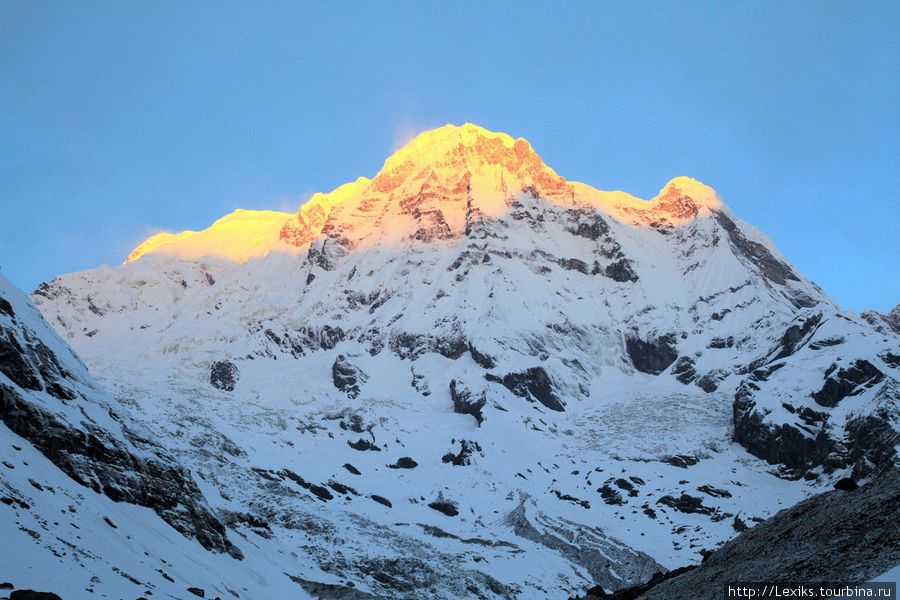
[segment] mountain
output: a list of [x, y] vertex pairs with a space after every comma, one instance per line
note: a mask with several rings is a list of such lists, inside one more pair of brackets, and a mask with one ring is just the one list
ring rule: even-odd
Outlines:
[[[595, 585], [611, 590], [642, 582], [658, 571], [692, 563], [743, 529], [848, 475], [863, 481], [898, 463], [898, 336], [841, 309], [790, 264], [767, 237], [735, 216], [710, 187], [687, 177], [674, 178], [650, 201], [566, 180], [546, 165], [528, 142], [467, 124], [424, 132], [389, 158], [379, 173], [312, 197], [294, 214], [239, 210], [200, 232], [155, 235], [134, 250], [123, 265], [64, 275], [40, 286], [30, 297], [52, 327], [78, 352], [128, 423], [192, 478], [213, 518], [223, 525], [221, 549], [169, 548], [167, 561], [204, 565], [206, 596], [308, 594], [317, 597], [567, 597]], [[135, 592], [126, 582], [105, 583], [104, 590]], [[172, 523], [157, 511], [153, 531]], [[44, 565], [67, 561], [43, 552]], [[168, 586], [157, 576], [141, 583]], [[174, 527], [186, 540], [199, 535]]]

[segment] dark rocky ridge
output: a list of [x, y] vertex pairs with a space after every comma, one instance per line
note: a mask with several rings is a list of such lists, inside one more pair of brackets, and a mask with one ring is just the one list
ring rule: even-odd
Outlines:
[[[781, 405], [792, 417], [785, 422], [771, 422], [765, 396], [778, 390], [769, 380], [775, 373], [791, 366], [791, 360], [803, 351], [823, 352], [823, 348], [838, 346], [844, 341], [829, 337], [815, 338], [827, 321], [820, 312], [798, 315], [769, 354], [751, 363], [742, 371], [748, 373], [735, 392], [733, 407], [734, 440], [756, 456], [781, 467], [781, 476], [796, 479], [819, 467], [828, 475], [840, 468], [852, 467], [853, 477], [861, 478], [895, 465], [898, 458], [896, 447], [900, 441], [900, 414], [897, 407], [900, 402], [900, 388], [895, 377], [885, 372], [894, 367], [885, 359], [884, 371], [872, 363], [877, 358], [842, 357], [823, 371], [821, 387], [812, 388], [805, 397], [788, 398]], [[845, 423], [833, 423], [831, 409], [850, 397], [859, 395], [879, 386], [871, 401], [874, 410], [864, 415], [850, 414]], [[884, 360], [887, 354], [877, 356]]]
[[779, 359], [785, 358], [794, 354], [803, 344], [811, 338], [822, 322], [822, 313], [816, 313], [811, 315], [804, 315], [799, 317], [796, 322], [786, 329], [776, 353], [769, 362], [773, 362]]
[[638, 280], [638, 276], [633, 270], [630, 262], [626, 259], [622, 258], [606, 266], [603, 271], [604, 275], [615, 281], [622, 283], [627, 282], [635, 282]]
[[738, 254], [744, 257], [757, 267], [759, 271], [763, 276], [777, 284], [783, 285], [789, 280], [798, 281], [799, 279], [789, 266], [775, 258], [769, 250], [763, 245], [746, 238], [734, 222], [722, 212], [716, 212], [716, 219], [722, 228], [727, 232], [730, 242]]
[[63, 600], [60, 596], [54, 593], [50, 592], [37, 591], [28, 589], [23, 589], [21, 590], [16, 590], [11, 592], [9, 596], [9, 600]]
[[733, 406], [734, 440], [743, 446], [752, 454], [772, 464], [781, 464], [789, 469], [800, 470], [807, 470], [823, 463], [830, 450], [827, 434], [821, 431], [813, 438], [786, 423], [776, 424], [767, 424], [762, 413], [756, 409], [755, 392], [760, 389], [751, 379], [742, 382], [735, 396]]
[[896, 334], [900, 334], [900, 303], [887, 313], [882, 313], [875, 311], [866, 311], [860, 314], [860, 317], [868, 323], [877, 331], [881, 333], [887, 333], [892, 332]]
[[828, 376], [821, 390], [813, 394], [814, 400], [819, 404], [826, 407], [834, 407], [844, 398], [861, 392], [884, 380], [884, 374], [867, 360], [858, 359], [847, 368], [843, 368]]
[[829, 423], [830, 414], [803, 408], [797, 414], [803, 422], [802, 426], [785, 423], [775, 424], [766, 422], [764, 413], [757, 408], [756, 394], [761, 393], [758, 376], [752, 375], [741, 383], [735, 395], [733, 406], [734, 440], [743, 446], [752, 454], [772, 464], [784, 466], [782, 474], [789, 478], [799, 478], [812, 469], [821, 466], [827, 474], [841, 468], [852, 467], [854, 476], [860, 478], [894, 465], [898, 458], [896, 449], [900, 436], [894, 425], [900, 418], [896, 407], [900, 394], [896, 380], [885, 383], [874, 398], [875, 409], [871, 414], [850, 418], [844, 428], [835, 433]]
[[[575, 535], [563, 531], [558, 524], [545, 519], [541, 513], [531, 517], [526, 507], [527, 499], [523, 499], [519, 506], [505, 516], [505, 523], [513, 529], [517, 535], [533, 542], [547, 547], [581, 565], [599, 584], [611, 587], [619, 587], [647, 580], [652, 573], [660, 569], [660, 565], [649, 556], [643, 553], [629, 548], [617, 540], [609, 537], [601, 530], [569, 522], [565, 525], [574, 528]], [[610, 573], [610, 567], [614, 567], [616, 575]], [[540, 522], [535, 524], [532, 519]]]
[[451, 452], [446, 453], [442, 458], [442, 462], [446, 464], [451, 464], [455, 466], [466, 466], [472, 464], [474, 456], [483, 455], [482, 449], [478, 442], [474, 442], [467, 440], [460, 440], [460, 450], [455, 454]]
[[444, 497], [442, 492], [439, 492], [437, 498], [428, 504], [429, 507], [449, 517], [453, 517], [459, 515], [459, 509], [457, 503]]

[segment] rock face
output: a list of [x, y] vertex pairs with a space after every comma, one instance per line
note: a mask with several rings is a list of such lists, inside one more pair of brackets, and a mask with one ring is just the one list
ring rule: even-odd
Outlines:
[[694, 366], [694, 359], [684, 356], [679, 358], [672, 367], [672, 372], [678, 381], [684, 384], [689, 384], [696, 380], [697, 375]]
[[715, 514], [715, 510], [708, 507], [703, 504], [702, 498], [683, 493], [677, 498], [667, 495], [662, 497], [658, 502], [659, 503], [684, 513], [705, 514], [710, 515]]
[[9, 429], [32, 443], [52, 462], [75, 481], [118, 502], [126, 502], [150, 508], [174, 528], [186, 536], [197, 539], [205, 548], [240, 558], [240, 552], [228, 539], [224, 527], [209, 509], [202, 494], [190, 474], [146, 440], [140, 440], [148, 450], [158, 453], [155, 458], [139, 458], [121, 441], [100, 427], [83, 424], [84, 430], [65, 423], [50, 412], [39, 408], [13, 387], [0, 384], [0, 417]]
[[236, 384], [240, 377], [239, 371], [237, 367], [234, 363], [227, 361], [217, 361], [212, 364], [210, 368], [210, 384], [215, 388], [226, 391], [234, 391]]
[[716, 600], [722, 597], [722, 582], [757, 582], [778, 581], [787, 572], [796, 582], [867, 582], [900, 563], [900, 529], [896, 526], [900, 515], [900, 470], [889, 469], [871, 482], [853, 491], [838, 490], [824, 493], [804, 501], [753, 527], [711, 554], [698, 566], [659, 580], [656, 584], [606, 595], [598, 589], [588, 593], [585, 599], [602, 598], [621, 600], [634, 597], [649, 600]]
[[747, 260], [759, 269], [761, 274], [774, 283], [783, 285], [789, 280], [799, 280], [797, 276], [789, 266], [776, 258], [766, 246], [758, 242], [750, 240], [730, 218], [724, 212], [718, 212], [716, 218], [727, 234], [730, 242], [740, 257]]
[[[606, 535], [600, 530], [575, 523], [561, 523], [539, 512], [534, 512], [533, 504], [524, 498], [518, 507], [506, 516], [506, 523], [514, 529], [517, 535], [538, 544], [544, 545], [569, 558], [584, 568], [597, 581], [613, 588], [620, 587], [623, 581], [645, 581], [653, 573], [660, 569], [653, 559], [642, 553], [636, 553], [617, 540]], [[616, 572], [620, 574], [620, 579], [610, 577], [606, 565], [615, 566]], [[567, 530], [571, 530], [573, 526], [578, 535], [571, 536], [562, 533]]]
[[9, 600], [63, 600], [60, 596], [51, 592], [43, 592], [25, 589], [21, 590], [16, 590], [10, 593]]
[[652, 340], [644, 340], [634, 337], [626, 337], [625, 341], [626, 351], [635, 369], [642, 372], [654, 375], [658, 375], [668, 368], [678, 357], [677, 349], [675, 345], [675, 335], [668, 334]]
[[442, 457], [442, 462], [458, 466], [465, 466], [473, 464], [476, 456], [483, 456], [483, 452], [481, 446], [476, 442], [465, 440], [459, 440], [460, 448], [457, 453], [449, 452]]
[[510, 373], [503, 376], [501, 383], [515, 395], [532, 401], [536, 401], [551, 410], [561, 412], [565, 410], [564, 405], [554, 391], [552, 383], [544, 367], [533, 367], [519, 373]]
[[436, 499], [428, 504], [429, 507], [449, 517], [454, 517], [459, 514], [458, 505], [457, 503], [447, 499], [443, 495], [443, 493], [439, 493]]

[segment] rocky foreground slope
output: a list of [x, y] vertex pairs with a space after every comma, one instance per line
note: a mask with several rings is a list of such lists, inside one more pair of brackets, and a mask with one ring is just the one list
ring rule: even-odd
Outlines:
[[840, 489], [815, 496], [787, 509], [740, 535], [709, 555], [699, 566], [655, 582], [609, 594], [597, 588], [585, 595], [585, 600], [636, 600], [717, 600], [722, 598], [725, 583], [754, 582], [835, 583], [863, 583], [871, 581], [889, 581], [879, 576], [900, 564], [900, 469], [889, 469], [864, 486], [853, 490]]
[[[49, 323], [80, 355], [99, 383], [79, 364], [65, 370], [96, 391], [55, 396], [51, 386], [74, 387], [53, 370], [35, 385], [15, 372], [1, 377], [14, 411], [42, 409], [32, 431], [17, 418], [8, 427], [6, 485], [31, 508], [14, 503], [0, 522], [24, 552], [14, 574], [38, 563], [49, 584], [115, 595], [164, 589], [175, 597], [194, 586], [215, 597], [563, 597], [599, 584], [609, 591], [644, 581], [657, 571], [692, 563], [742, 530], [848, 475], [864, 480], [897, 464], [899, 337], [839, 308], [790, 264], [764, 235], [736, 217], [711, 188], [687, 177], [675, 178], [651, 201], [568, 181], [549, 168], [526, 141], [468, 125], [427, 131], [387, 160], [381, 172], [311, 198], [295, 215], [240, 210], [203, 231], [155, 236], [137, 247], [124, 264], [60, 276], [31, 295], [46, 321], [6, 322], [7, 351], [40, 372], [40, 351], [26, 349], [30, 339], [54, 339], [57, 356], [73, 356], [45, 324]], [[88, 450], [67, 440], [66, 460], [40, 440], [61, 429], [61, 439], [88, 439]], [[181, 481], [177, 498], [153, 480]], [[94, 435], [104, 450], [90, 450]]]

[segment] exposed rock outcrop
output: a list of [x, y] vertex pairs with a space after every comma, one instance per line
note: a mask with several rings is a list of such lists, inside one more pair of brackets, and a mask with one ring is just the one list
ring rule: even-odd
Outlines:
[[667, 334], [651, 340], [645, 340], [632, 336], [626, 336], [625, 341], [625, 348], [633, 366], [639, 371], [653, 375], [657, 375], [663, 372], [675, 361], [678, 356], [676, 344], [676, 336], [672, 334]]
[[532, 367], [522, 372], [505, 374], [502, 379], [502, 384], [514, 394], [532, 401], [536, 401], [551, 410], [560, 412], [564, 411], [564, 405], [555, 392], [551, 380], [543, 367]]
[[439, 336], [428, 334], [417, 334], [408, 332], [394, 331], [390, 334], [389, 347], [392, 352], [401, 358], [413, 360], [428, 352], [435, 352], [450, 359], [457, 359], [469, 351], [469, 343], [460, 335], [455, 332], [451, 335]]
[[154, 458], [140, 458], [108, 432], [99, 427], [83, 423], [78, 427], [63, 422], [47, 411], [31, 403], [14, 388], [0, 383], [0, 417], [9, 429], [28, 440], [59, 468], [77, 482], [118, 502], [126, 502], [153, 509], [159, 516], [186, 537], [195, 538], [207, 549], [227, 553], [239, 558], [242, 554], [228, 539], [224, 527], [210, 509], [190, 474], [146, 440], [141, 440], [147, 449], [157, 454]]
[[350, 362], [348, 358], [344, 355], [339, 355], [334, 362], [332, 366], [332, 380], [335, 387], [344, 392], [352, 399], [357, 398], [360, 392], [360, 386], [366, 382], [369, 377], [359, 368]]
[[226, 391], [234, 391], [240, 377], [240, 373], [236, 365], [229, 361], [219, 361], [212, 363], [210, 369], [210, 384], [218, 389]]
[[455, 453], [451, 452], [446, 453], [442, 458], [442, 462], [451, 464], [457, 466], [465, 466], [473, 463], [473, 457], [478, 456], [483, 456], [483, 452], [481, 446], [476, 442], [465, 440], [459, 440], [460, 446], [459, 451]]
[[603, 270], [603, 274], [607, 277], [613, 280], [621, 283], [628, 282], [636, 282], [639, 278], [632, 268], [631, 263], [627, 259], [621, 258], [607, 265]]
[[789, 280], [795, 281], [799, 279], [789, 266], [776, 258], [763, 244], [748, 239], [731, 219], [724, 212], [716, 211], [716, 219], [719, 224], [727, 233], [730, 241], [737, 254], [742, 256], [755, 266], [764, 277], [777, 284], [783, 285]]
[[883, 313], [875, 311], [866, 311], [860, 314], [860, 317], [872, 326], [877, 332], [886, 334], [891, 333], [900, 335], [900, 303], [887, 313]]
[[[73, 480], [117, 502], [124, 502], [150, 508], [184, 536], [195, 539], [206, 549], [240, 558], [242, 553], [228, 539], [225, 528], [212, 511], [190, 473], [150, 439], [127, 426], [113, 410], [110, 398], [90, 378], [83, 366], [37, 315], [32, 322], [13, 315], [11, 302], [4, 312], [6, 323], [0, 322], [0, 348], [14, 349], [16, 360], [2, 363], [2, 372], [11, 383], [0, 383], [0, 418], [7, 428], [28, 441], [48, 459]], [[70, 354], [59, 357], [53, 347]], [[103, 425], [97, 420], [108, 416], [109, 424]], [[37, 396], [44, 389], [50, 396]]]
[[448, 516], [453, 517], [459, 514], [458, 504], [455, 502], [445, 498], [442, 492], [439, 492], [437, 498], [428, 504], [429, 507]]
[[697, 374], [694, 367], [695, 366], [694, 361], [691, 357], [683, 356], [677, 359], [672, 367], [672, 373], [679, 382], [687, 385], [695, 381]]
[[865, 359], [858, 359], [847, 368], [843, 368], [834, 373], [828, 375], [822, 388], [812, 396], [818, 404], [827, 407], [834, 407], [845, 397], [855, 395], [883, 381], [885, 376], [882, 372]]
[[29, 589], [13, 590], [9, 596], [9, 600], [63, 600], [60, 596], [54, 593], [50, 592], [37, 591]]
[[[797, 416], [793, 421], [773, 422], [767, 419], [768, 412], [759, 406], [757, 397], [764, 381], [755, 373], [739, 385], [733, 405], [734, 439], [750, 452], [772, 464], [784, 465], [783, 476], [797, 478], [820, 465], [827, 474], [841, 468], [852, 467], [854, 476], [860, 477], [894, 466], [898, 459], [896, 448], [900, 440], [900, 408], [900, 385], [893, 378], [883, 383], [884, 375], [866, 361], [856, 360], [850, 369], [831, 370], [821, 391], [812, 395], [818, 405], [830, 405], [821, 410], [783, 405]], [[871, 399], [872, 409], [865, 414], [852, 415], [838, 428], [832, 425], [832, 417], [828, 409], [846, 397], [869, 389], [877, 383], [882, 385]]]
[[486, 404], [486, 394], [483, 390], [479, 395], [469, 389], [464, 387], [454, 379], [450, 383], [450, 391], [455, 413], [472, 415], [480, 426], [484, 420], [483, 409]]

